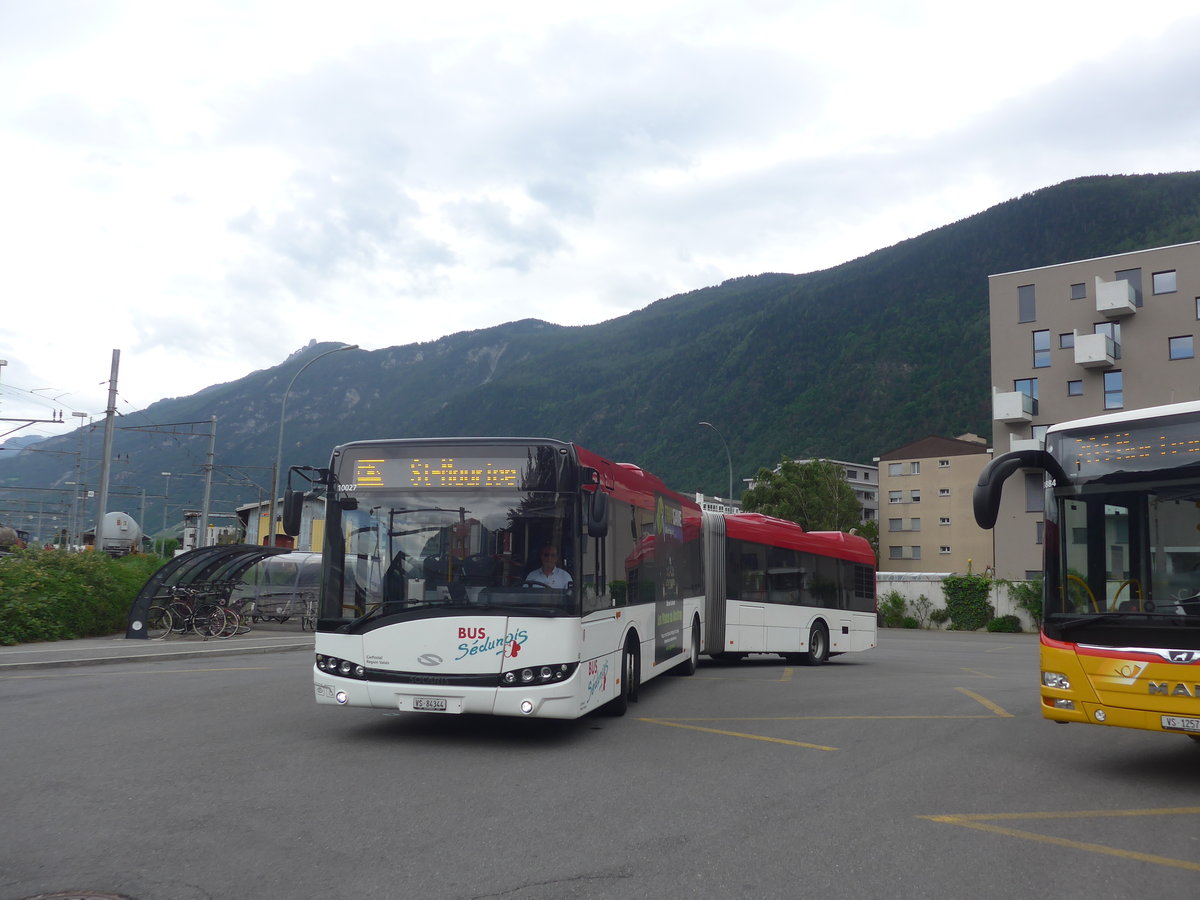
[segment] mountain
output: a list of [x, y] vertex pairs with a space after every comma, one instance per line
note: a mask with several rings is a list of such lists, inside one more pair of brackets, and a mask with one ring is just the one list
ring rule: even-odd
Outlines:
[[[569, 328], [529, 319], [413, 345], [333, 354], [298, 379], [287, 399], [284, 464], [324, 464], [334, 444], [357, 438], [481, 434], [547, 436], [576, 441], [612, 459], [637, 462], [682, 491], [725, 492], [728, 472], [720, 437], [697, 423], [711, 421], [728, 442], [736, 482], [785, 455], [865, 461], [927, 434], [991, 433], [987, 277], [991, 274], [1200, 239], [1200, 172], [1157, 175], [1084, 177], [1018, 197], [968, 218], [830, 269], [802, 275], [761, 274], [659, 300], [643, 309], [598, 325]], [[301, 365], [337, 344], [316, 343], [276, 366], [186, 397], [163, 400], [119, 422], [124, 427], [199, 421], [191, 438], [158, 430], [117, 432], [110, 508], [138, 513], [130, 492], [145, 488], [150, 531], [161, 517], [161, 496], [169, 485], [171, 505], [200, 503], [199, 470], [205, 459], [209, 417], [217, 416], [216, 464], [231, 484], [214, 488], [214, 512], [267, 496], [283, 394]], [[99, 453], [100, 436], [75, 433], [43, 441], [20, 455], [0, 457], [0, 487], [61, 487], [73, 478], [74, 458], [86, 436], [88, 457]]]

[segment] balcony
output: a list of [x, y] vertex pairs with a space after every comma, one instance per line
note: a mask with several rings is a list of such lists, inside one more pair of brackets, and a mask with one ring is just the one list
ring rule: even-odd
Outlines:
[[1133, 315], [1136, 311], [1136, 293], [1132, 284], [1124, 280], [1105, 282], [1100, 277], [1095, 278], [1097, 312], [1109, 318], [1118, 318]]
[[1014, 437], [1010, 439], [1010, 451], [1033, 450], [1037, 450], [1044, 449], [1044, 441], [1037, 439], [1028, 439], [1030, 438], [1021, 439]]
[[1104, 334], [1075, 335], [1074, 348], [1075, 364], [1085, 368], [1112, 368], [1119, 357], [1119, 347], [1112, 338]]
[[1037, 413], [1037, 400], [1022, 392], [1015, 391], [1011, 392], [996, 392], [993, 396], [993, 419], [1000, 422], [1011, 423], [1030, 422]]

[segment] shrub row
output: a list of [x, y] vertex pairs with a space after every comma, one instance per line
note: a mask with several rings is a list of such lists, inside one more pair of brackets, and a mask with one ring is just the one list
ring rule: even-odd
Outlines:
[[10, 556], [0, 557], [0, 645], [69, 639], [115, 633], [124, 629], [130, 608], [139, 590], [165, 560], [155, 556], [132, 556], [116, 559], [97, 553], [70, 553], [54, 550], [20, 550]]

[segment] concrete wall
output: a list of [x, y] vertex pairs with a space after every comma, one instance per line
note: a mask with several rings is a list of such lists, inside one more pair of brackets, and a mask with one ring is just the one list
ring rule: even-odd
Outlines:
[[[921, 596], [928, 598], [932, 604], [931, 609], [944, 609], [946, 604], [942, 583], [943, 579], [955, 573], [890, 573], [878, 572], [877, 577], [877, 598], [881, 602], [886, 595], [895, 591], [905, 598], [910, 604]], [[1027, 612], [1017, 608], [1009, 597], [1007, 589], [1002, 585], [993, 583], [989, 601], [995, 609], [997, 617], [1010, 614], [1018, 616], [1024, 631], [1033, 632], [1037, 630]]]

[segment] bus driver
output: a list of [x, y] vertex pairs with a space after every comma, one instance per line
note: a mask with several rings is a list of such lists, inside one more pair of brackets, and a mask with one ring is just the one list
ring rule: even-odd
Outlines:
[[534, 584], [556, 589], [566, 590], [572, 583], [572, 579], [568, 572], [557, 567], [558, 555], [557, 549], [554, 545], [548, 544], [541, 549], [541, 567], [532, 571], [525, 579], [526, 584]]

